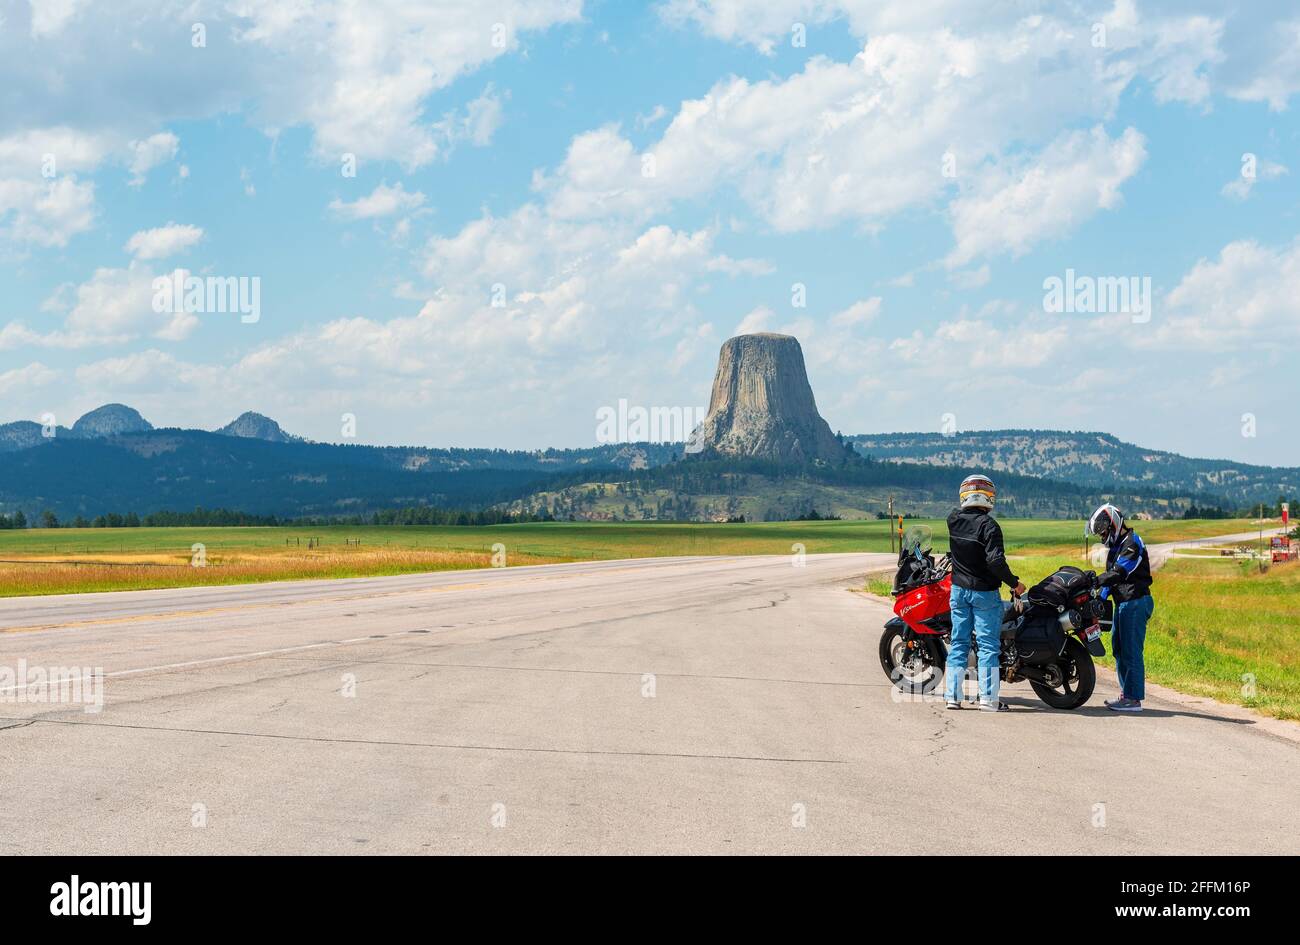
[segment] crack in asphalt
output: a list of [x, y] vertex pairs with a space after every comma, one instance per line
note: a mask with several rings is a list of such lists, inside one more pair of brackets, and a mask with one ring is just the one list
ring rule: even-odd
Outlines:
[[506, 753], [510, 752], [596, 756], [695, 759], [706, 760], [745, 761], [790, 764], [818, 764], [845, 765], [851, 763], [845, 759], [803, 758], [705, 753], [635, 751], [598, 749], [553, 748], [407, 741], [376, 739], [306, 736], [273, 733], [158, 726], [48, 718], [21, 720], [17, 727], [26, 727], [38, 723], [168, 733], [285, 740], [312, 743], [475, 751]]
[[[478, 669], [515, 672], [621, 676], [639, 678], [644, 672], [627, 670], [601, 670], [519, 666], [467, 663], [432, 663], [384, 659], [364, 660], [354, 660], [282, 656], [273, 656], [266, 659], [293, 661], [321, 662], [345, 665], [387, 665], [413, 667]], [[654, 672], [655, 676], [665, 678], [720, 680], [876, 689], [881, 687], [874, 683], [827, 680], [815, 680], [767, 677], [757, 677], [717, 674]]]

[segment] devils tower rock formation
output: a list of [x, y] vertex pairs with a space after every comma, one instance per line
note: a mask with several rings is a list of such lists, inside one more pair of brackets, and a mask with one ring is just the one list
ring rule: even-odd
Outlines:
[[734, 336], [722, 345], [707, 417], [693, 433], [686, 447], [686, 453], [708, 453], [796, 462], [842, 462], [846, 451], [818, 412], [806, 372], [802, 350], [796, 338], [769, 332]]

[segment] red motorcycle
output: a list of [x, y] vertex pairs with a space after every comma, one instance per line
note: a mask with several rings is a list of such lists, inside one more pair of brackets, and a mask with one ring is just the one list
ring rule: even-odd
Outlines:
[[[1016, 598], [1006, 604], [1001, 631], [1000, 676], [1005, 683], [1028, 681], [1038, 696], [1055, 709], [1073, 709], [1087, 702], [1094, 690], [1096, 674], [1093, 658], [1106, 655], [1100, 634], [1111, 625], [1110, 603], [1102, 599], [1094, 573], [1066, 566], [1030, 590], [1025, 599]], [[951, 565], [947, 554], [936, 562], [931, 551], [931, 530], [926, 526], [914, 526], [905, 534], [893, 590], [895, 616], [885, 624], [879, 647], [881, 666], [897, 688], [911, 694], [928, 694], [942, 684], [952, 632], [950, 604]], [[971, 646], [971, 662], [975, 660], [975, 646]]]

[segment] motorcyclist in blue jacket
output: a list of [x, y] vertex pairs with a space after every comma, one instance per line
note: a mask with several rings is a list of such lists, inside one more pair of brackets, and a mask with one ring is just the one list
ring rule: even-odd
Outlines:
[[1109, 709], [1121, 712], [1141, 713], [1145, 690], [1144, 646], [1147, 624], [1155, 609], [1150, 590], [1152, 579], [1148, 552], [1139, 535], [1127, 525], [1121, 512], [1114, 505], [1104, 504], [1093, 513], [1088, 524], [1088, 532], [1100, 539], [1108, 548], [1106, 571], [1098, 577], [1103, 596], [1109, 596], [1115, 603], [1112, 643], [1121, 691], [1120, 699], [1105, 702]]

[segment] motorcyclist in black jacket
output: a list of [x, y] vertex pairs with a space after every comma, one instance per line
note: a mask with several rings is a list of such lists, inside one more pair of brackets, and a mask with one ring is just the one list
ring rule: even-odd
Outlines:
[[1009, 707], [998, 699], [1000, 681], [1000, 631], [1004, 607], [998, 590], [1004, 582], [1019, 596], [1026, 588], [1007, 564], [1000, 526], [990, 513], [996, 498], [996, 489], [988, 476], [974, 475], [963, 481], [959, 492], [960, 504], [947, 518], [952, 566], [952, 588], [950, 599], [952, 630], [945, 685], [945, 700], [949, 709], [961, 709], [963, 684], [973, 632], [978, 648], [980, 709], [1001, 712]]

